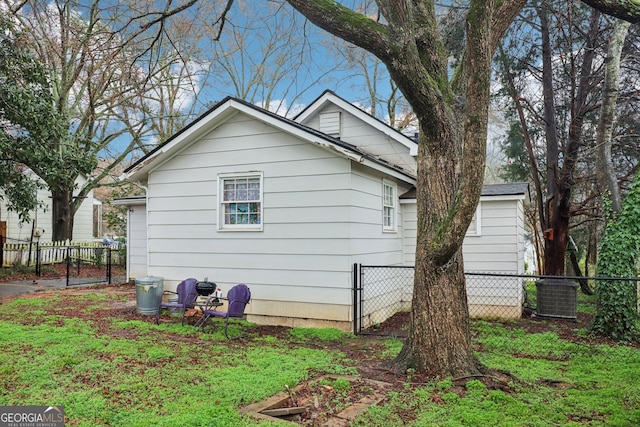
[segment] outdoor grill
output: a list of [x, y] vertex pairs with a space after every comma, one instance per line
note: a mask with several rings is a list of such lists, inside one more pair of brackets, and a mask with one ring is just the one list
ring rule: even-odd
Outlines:
[[209, 282], [205, 280], [206, 281], [198, 282], [196, 284], [196, 289], [197, 293], [201, 296], [208, 296], [212, 294], [217, 289], [217, 285], [213, 282]]

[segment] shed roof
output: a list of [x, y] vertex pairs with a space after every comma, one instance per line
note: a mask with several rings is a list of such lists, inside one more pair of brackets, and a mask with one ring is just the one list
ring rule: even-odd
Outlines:
[[512, 183], [487, 184], [483, 186], [481, 196], [495, 196], [518, 195], [526, 195], [529, 185], [527, 182], [516, 182]]
[[142, 204], [146, 204], [146, 195], [138, 195], [134, 196], [129, 196], [116, 199], [112, 200], [111, 203], [113, 205], [127, 205]]
[[[482, 189], [481, 196], [526, 196], [529, 185], [527, 182], [516, 182], [514, 183], [509, 183], [487, 184], [483, 185]], [[416, 199], [416, 189], [414, 186], [413, 188], [400, 196], [400, 199]]]

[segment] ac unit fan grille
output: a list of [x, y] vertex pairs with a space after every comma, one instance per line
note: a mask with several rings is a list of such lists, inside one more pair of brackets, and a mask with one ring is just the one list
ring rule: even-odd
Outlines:
[[558, 279], [543, 279], [536, 282], [537, 298], [537, 305], [536, 314], [541, 317], [557, 318], [566, 319], [577, 320], [576, 307], [577, 309], [577, 290], [578, 286], [573, 281]]

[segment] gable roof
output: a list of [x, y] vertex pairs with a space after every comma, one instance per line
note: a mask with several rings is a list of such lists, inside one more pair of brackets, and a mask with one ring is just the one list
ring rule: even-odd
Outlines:
[[144, 177], [152, 170], [172, 157], [179, 151], [200, 139], [204, 135], [210, 132], [235, 115], [242, 113], [262, 122], [272, 125], [282, 131], [293, 135], [357, 162], [381, 171], [411, 184], [415, 184], [415, 176], [409, 171], [403, 169], [397, 165], [393, 165], [366, 152], [353, 145], [332, 137], [295, 121], [281, 116], [237, 98], [227, 97], [140, 159], [125, 170], [121, 178], [133, 181], [144, 181]]
[[296, 122], [301, 123], [323, 108], [330, 103], [336, 105], [340, 108], [348, 112], [364, 122], [408, 148], [410, 155], [417, 156], [418, 152], [418, 145], [415, 140], [403, 134], [387, 124], [342, 98], [330, 90], [326, 90], [322, 94], [294, 118]]

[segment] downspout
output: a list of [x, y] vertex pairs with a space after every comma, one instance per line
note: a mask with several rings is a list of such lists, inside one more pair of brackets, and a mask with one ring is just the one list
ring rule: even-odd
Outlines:
[[[147, 277], [149, 274], [149, 237], [148, 222], [149, 224], [148, 217], [148, 188], [139, 181], [135, 182], [135, 186], [136, 185], [144, 190], [145, 194], [145, 247], [146, 255], [145, 253], [146, 263], [146, 269]], [[129, 259], [129, 255], [126, 257]], [[129, 250], [128, 253], [129, 254]]]

